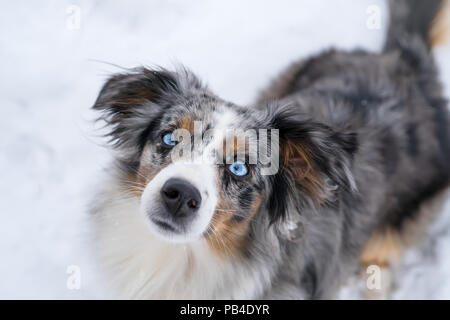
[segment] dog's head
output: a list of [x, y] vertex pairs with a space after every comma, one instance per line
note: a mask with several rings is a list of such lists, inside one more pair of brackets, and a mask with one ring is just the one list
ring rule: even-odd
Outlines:
[[126, 73], [112, 76], [103, 87], [93, 108], [102, 111], [102, 117], [110, 128], [109, 135], [122, 171], [122, 182], [126, 192], [140, 198], [141, 211], [148, 219], [150, 229], [156, 234], [169, 241], [181, 242], [205, 239], [214, 247], [220, 251], [223, 246], [239, 250], [245, 247], [252, 221], [263, 221], [269, 227], [275, 223], [282, 223], [294, 208], [318, 205], [329, 200], [336, 187], [351, 187], [352, 179], [349, 169], [352, 153], [357, 145], [354, 136], [333, 131], [325, 125], [305, 119], [293, 107], [272, 105], [261, 108], [246, 108], [224, 101], [212, 93], [191, 73], [184, 69], [175, 72], [139, 68]]

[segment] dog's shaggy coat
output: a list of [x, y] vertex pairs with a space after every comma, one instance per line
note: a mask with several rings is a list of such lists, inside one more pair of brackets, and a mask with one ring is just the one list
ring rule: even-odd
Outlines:
[[[371, 235], [386, 231], [401, 234], [407, 221], [415, 219], [419, 206], [449, 185], [450, 169], [450, 136], [449, 115], [428, 42], [428, 35], [432, 21], [441, 5], [440, 1], [397, 1], [391, 1], [391, 22], [384, 51], [378, 54], [358, 50], [349, 52], [331, 50], [292, 65], [264, 91], [253, 107], [241, 107], [225, 101], [213, 94], [190, 72], [184, 69], [174, 72], [141, 68], [111, 77], [101, 91], [94, 107], [110, 127], [110, 138], [116, 152], [115, 162], [106, 173], [107, 177], [94, 201], [92, 217], [96, 237], [95, 244], [101, 264], [116, 295], [123, 298], [332, 298], [343, 280], [358, 268], [358, 260]], [[161, 135], [177, 126], [192, 130], [194, 120], [202, 120], [206, 128], [279, 128], [280, 168], [275, 175], [261, 175], [261, 163], [250, 166], [247, 177], [235, 177], [224, 167], [204, 169], [171, 163], [168, 149], [161, 144]], [[198, 188], [210, 210], [212, 217], [203, 233], [183, 241], [171, 242], [158, 235], [150, 221], [156, 211], [150, 188], [159, 188], [169, 171], [171, 176], [181, 175]], [[184, 224], [194, 223], [187, 219]]]

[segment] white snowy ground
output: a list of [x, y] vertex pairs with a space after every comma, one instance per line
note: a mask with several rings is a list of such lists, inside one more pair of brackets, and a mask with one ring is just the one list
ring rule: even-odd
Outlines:
[[[100, 60], [128, 67], [144, 64], [170, 67], [178, 61], [190, 67], [222, 97], [241, 104], [252, 102], [258, 90], [291, 61], [317, 52], [331, 46], [347, 49], [359, 47], [375, 51], [381, 47], [386, 27], [386, 7], [384, 1], [306, 1], [213, 1], [209, 0], [183, 1], [168, 0], [107, 2], [93, 1], [17, 1], [3, 2], [0, 14], [0, 129], [0, 298], [98, 298], [104, 296], [92, 271], [87, 246], [83, 244], [87, 203], [100, 170], [108, 161], [108, 151], [100, 146], [103, 142], [91, 121], [95, 116], [89, 109], [107, 75], [120, 69], [93, 60]], [[419, 249], [409, 252], [400, 270], [395, 298], [450, 298], [450, 205], [443, 214]], [[444, 61], [450, 54], [450, 45], [436, 51], [448, 94], [450, 87], [450, 61]], [[67, 269], [69, 265], [81, 266], [82, 286], [80, 290], [67, 290]], [[368, 6], [374, 4], [381, 8], [381, 29], [369, 29], [366, 25]], [[79, 30], [76, 27], [76, 11], [70, 15], [70, 4], [81, 10]], [[350, 286], [342, 297], [357, 297], [354, 286]]]

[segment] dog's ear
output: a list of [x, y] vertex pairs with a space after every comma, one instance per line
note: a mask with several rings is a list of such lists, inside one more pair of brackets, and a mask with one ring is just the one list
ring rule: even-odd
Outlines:
[[[292, 107], [284, 107], [272, 112], [270, 119], [271, 127], [279, 130], [279, 151], [280, 167], [277, 173], [271, 177], [273, 188], [268, 204], [272, 222], [286, 215], [288, 200], [297, 199], [303, 203], [296, 203], [295, 206], [319, 205], [332, 199], [338, 189], [356, 190], [356, 186], [351, 170], [353, 155], [357, 149], [357, 137], [355, 133], [337, 132], [325, 124], [303, 118], [301, 114]], [[290, 195], [289, 192], [296, 192], [296, 195]]]
[[180, 69], [175, 72], [168, 71], [164, 69], [152, 70], [143, 67], [134, 69], [126, 73], [116, 74], [109, 78], [101, 90], [92, 109], [103, 112], [100, 119], [104, 120], [109, 128], [110, 142], [117, 148], [135, 147], [141, 145], [145, 134], [152, 122], [156, 120], [165, 111], [191, 92], [201, 88], [201, 83], [192, 73], [185, 69]]

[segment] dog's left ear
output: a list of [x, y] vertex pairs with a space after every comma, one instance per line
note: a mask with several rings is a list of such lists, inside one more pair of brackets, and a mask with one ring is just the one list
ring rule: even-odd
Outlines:
[[[303, 205], [311, 204], [319, 205], [325, 201], [329, 201], [335, 194], [337, 189], [356, 190], [356, 187], [352, 172], [353, 156], [357, 149], [357, 137], [355, 133], [347, 132], [339, 132], [322, 123], [306, 119], [296, 110], [292, 107], [283, 107], [274, 110], [270, 116], [271, 127], [279, 130], [279, 153], [280, 167], [278, 172], [271, 179], [274, 186], [268, 205], [272, 221], [286, 214], [287, 199], [301, 199]], [[298, 194], [290, 196], [288, 192], [295, 192]]]

